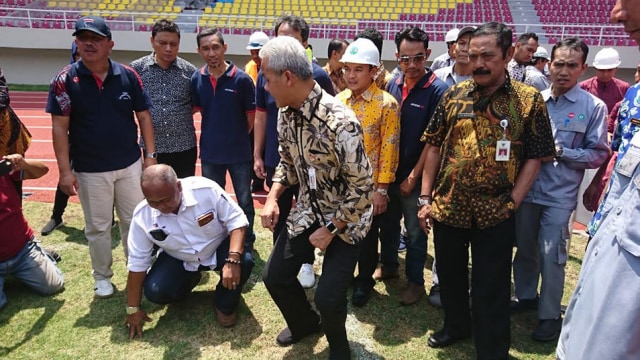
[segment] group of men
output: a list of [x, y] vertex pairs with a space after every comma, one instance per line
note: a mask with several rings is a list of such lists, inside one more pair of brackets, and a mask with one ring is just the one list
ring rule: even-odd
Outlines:
[[[321, 330], [328, 337], [331, 359], [351, 358], [345, 327], [348, 289], [353, 285], [352, 305], [366, 306], [376, 281], [399, 278], [398, 245], [402, 217], [407, 230], [406, 287], [399, 300], [402, 305], [415, 304], [425, 292], [424, 270], [428, 233], [433, 230], [437, 266], [433, 270], [445, 316], [442, 328], [428, 337], [429, 347], [444, 347], [473, 336], [478, 359], [506, 359], [510, 355], [510, 312], [537, 308], [539, 322], [531, 336], [540, 342], [559, 339], [558, 358], [579, 359], [600, 353], [602, 358], [622, 358], [635, 352], [633, 333], [639, 327], [633, 319], [600, 320], [608, 325], [606, 335], [594, 328], [592, 310], [606, 315], [609, 300], [634, 316], [639, 308], [629, 296], [611, 300], [598, 286], [638, 288], [637, 233], [626, 222], [635, 214], [640, 138], [634, 138], [637, 85], [629, 91], [621, 106], [614, 143], [619, 154], [608, 192], [599, 208], [599, 232], [593, 232], [581, 275], [563, 323], [561, 309], [570, 219], [585, 169], [600, 167], [610, 156], [607, 135], [608, 86], [622, 92], [620, 82], [608, 84], [618, 63], [610, 50], [596, 59], [597, 79], [578, 83], [587, 67], [588, 46], [578, 38], [565, 38], [553, 46], [550, 54], [538, 47], [536, 34], [524, 33], [512, 47], [512, 32], [506, 25], [493, 22], [456, 31], [449, 47], [448, 66], [433, 71], [425, 65], [431, 54], [428, 35], [418, 28], [408, 28], [395, 35], [397, 74], [392, 79], [380, 62], [382, 38], [376, 30], [362, 33], [351, 44], [344, 40], [330, 42], [326, 71], [312, 62], [305, 50], [310, 28], [300, 16], [283, 16], [276, 21], [276, 38], [266, 41], [262, 35], [247, 48], [257, 53], [255, 79], [224, 58], [227, 46], [220, 31], [205, 28], [197, 36], [198, 52], [206, 63], [200, 70], [177, 56], [181, 32], [174, 23], [161, 19], [152, 30], [153, 53], [125, 66], [108, 58], [114, 45], [108, 25], [99, 17], [79, 18], [74, 35], [82, 60], [66, 67], [52, 79], [47, 111], [52, 114], [54, 146], [60, 172], [60, 188], [69, 195], [78, 194], [83, 208], [97, 298], [113, 296], [110, 228], [115, 205], [128, 266], [126, 322], [131, 338], [139, 336], [148, 317], [141, 305], [142, 296], [161, 305], [184, 299], [199, 282], [201, 270], [218, 270], [222, 274], [215, 293], [217, 321], [226, 328], [235, 325], [242, 288], [253, 268], [253, 204], [251, 200], [251, 171], [266, 180], [270, 190], [260, 217], [262, 226], [273, 231], [274, 247], [261, 277], [288, 325], [277, 337], [277, 343], [285, 347]], [[313, 263], [316, 249], [323, 251], [322, 275], [318, 278], [313, 307], [307, 298], [298, 272]], [[640, 22], [640, 14], [626, 1], [618, 1], [611, 17], [630, 31]], [[196, 150], [192, 111], [203, 113], [200, 152], [203, 177], [194, 177]], [[33, 178], [46, 171], [16, 155], [11, 155], [12, 171]], [[549, 87], [538, 91], [534, 72], [544, 73], [547, 64]], [[233, 183], [238, 204], [223, 191], [227, 171]], [[44, 294], [61, 289], [61, 273], [56, 284], [33, 288]], [[18, 247], [31, 246], [32, 232], [26, 231]], [[514, 272], [515, 300], [511, 301], [511, 268]], [[606, 337], [608, 342], [586, 340], [596, 335]], [[254, 130], [253, 154], [249, 133]], [[138, 144], [136, 118], [142, 139]], [[469, 284], [469, 249], [472, 260]]]

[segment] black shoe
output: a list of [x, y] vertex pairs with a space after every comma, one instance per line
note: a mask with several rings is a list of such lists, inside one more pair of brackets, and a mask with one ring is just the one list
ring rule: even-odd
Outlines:
[[46, 236], [50, 234], [56, 229], [64, 225], [62, 219], [57, 219], [51, 218], [46, 225], [42, 228], [41, 233], [42, 236]]
[[510, 302], [510, 311], [513, 313], [528, 311], [534, 311], [538, 309], [539, 297], [536, 296], [534, 299], [515, 299]]
[[352, 297], [352, 305], [356, 307], [364, 307], [370, 298], [371, 292], [373, 290], [359, 287], [356, 287], [353, 292]]
[[539, 320], [538, 324], [531, 336], [534, 340], [542, 342], [547, 342], [556, 341], [560, 335], [562, 324], [562, 317], [556, 319], [547, 319]]
[[442, 303], [441, 301], [439, 285], [433, 285], [430, 290], [428, 298], [430, 304], [433, 306], [441, 308], [442, 307]]
[[441, 330], [436, 332], [429, 337], [427, 342], [430, 347], [435, 348], [439, 348], [446, 347], [464, 339], [470, 338], [470, 334], [458, 335], [453, 335], [449, 334], [446, 330]]
[[277, 344], [284, 347], [297, 343], [305, 337], [310, 335], [321, 331], [321, 325], [322, 324], [318, 323], [313, 326], [307, 331], [303, 333], [295, 335], [295, 338], [288, 327], [283, 330], [279, 334], [276, 339]]
[[262, 192], [265, 191], [264, 188], [264, 181], [254, 181], [252, 184], [251, 188], [251, 192], [254, 193]]

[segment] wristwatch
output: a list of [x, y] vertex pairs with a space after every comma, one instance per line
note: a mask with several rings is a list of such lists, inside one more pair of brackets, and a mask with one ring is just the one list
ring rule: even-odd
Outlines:
[[145, 152], [146, 159], [147, 158], [151, 158], [156, 159], [157, 157], [157, 152], [155, 151], [153, 152]]
[[330, 232], [330, 233], [334, 235], [338, 233], [339, 229], [337, 227], [333, 222], [329, 222], [326, 226], [326, 227]]
[[418, 207], [426, 206], [427, 205], [431, 205], [432, 201], [432, 199], [430, 195], [421, 195], [418, 199], [417, 203]]
[[140, 310], [140, 307], [136, 306], [127, 306], [126, 309], [126, 314], [128, 315], [132, 315], [136, 313]]
[[381, 195], [386, 197], [387, 195], [388, 197], [388, 191], [387, 189], [379, 188], [375, 190], [377, 191], [376, 192], [380, 193]]
[[558, 159], [563, 157], [563, 147], [560, 146], [556, 148], [556, 158], [558, 158]]

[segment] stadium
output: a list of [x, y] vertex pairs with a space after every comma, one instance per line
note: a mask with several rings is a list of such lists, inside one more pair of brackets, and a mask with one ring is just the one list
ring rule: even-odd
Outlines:
[[[210, 2], [199, 0], [176, 1], [128, 0], [50, 1], [42, 0], [0, 0], [0, 62], [10, 82], [24, 84], [47, 84], [60, 65], [67, 62], [73, 27], [77, 18], [87, 15], [98, 15], [104, 17], [114, 32], [114, 59], [126, 63], [149, 52], [148, 42], [151, 26], [158, 18], [168, 18], [178, 23], [183, 32], [181, 55], [195, 64], [202, 63], [196, 53], [195, 35], [202, 27], [215, 27], [221, 30], [229, 47], [227, 54], [228, 59], [238, 64], [245, 64], [249, 57], [245, 48], [250, 33], [260, 29], [273, 36], [273, 20], [286, 11], [303, 16], [311, 26], [309, 43], [314, 47], [314, 55], [324, 64], [328, 42], [334, 38], [353, 39], [356, 33], [370, 27], [378, 29], [386, 38], [382, 58], [388, 64], [393, 64], [395, 47], [392, 40], [397, 31], [410, 26], [418, 26], [430, 35], [432, 54], [430, 61], [447, 50], [443, 39], [448, 30], [490, 21], [499, 21], [508, 24], [514, 30], [514, 39], [521, 33], [534, 31], [540, 38], [540, 44], [550, 49], [554, 43], [566, 36], [580, 36], [590, 47], [589, 64], [597, 51], [604, 47], [615, 47], [620, 53], [622, 60], [618, 77], [631, 82], [637, 61], [637, 46], [623, 31], [621, 26], [609, 24], [609, 12], [616, 0], [580, 0], [569, 2], [561, 0], [407, 0], [370, 0], [350, 1], [328, 0], [225, 0]], [[584, 76], [589, 78], [593, 73], [591, 68]]]

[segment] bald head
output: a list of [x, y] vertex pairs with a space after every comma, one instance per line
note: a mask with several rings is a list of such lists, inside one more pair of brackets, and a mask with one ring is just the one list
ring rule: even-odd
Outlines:
[[149, 206], [158, 210], [164, 213], [177, 213], [180, 205], [182, 188], [175, 172], [170, 166], [163, 164], [158, 164], [150, 166], [144, 170], [141, 179], [141, 188]]

